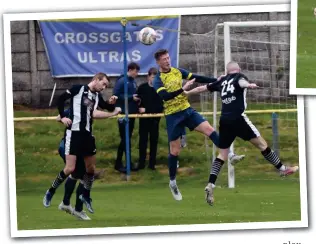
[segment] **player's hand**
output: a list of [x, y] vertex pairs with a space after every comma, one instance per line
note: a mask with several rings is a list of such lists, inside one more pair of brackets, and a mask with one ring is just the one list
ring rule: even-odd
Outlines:
[[123, 110], [119, 107], [115, 107], [115, 108], [113, 112], [114, 115], [117, 115], [121, 113], [122, 111]]
[[109, 104], [115, 104], [118, 98], [117, 96], [113, 95], [112, 95], [109, 100]]
[[190, 87], [195, 81], [195, 77], [194, 79], [188, 81], [188, 83], [187, 81], [183, 87], [182, 87], [184, 91], [187, 91]]
[[138, 94], [134, 94], [133, 96], [133, 100], [137, 102], [141, 100], [138, 96]]
[[261, 88], [258, 86], [256, 86], [258, 85], [254, 83], [250, 83], [247, 88], [253, 89], [257, 88]]
[[145, 113], [145, 108], [141, 107], [139, 109], [139, 113], [142, 113], [140, 114]]
[[222, 75], [217, 78], [217, 82], [218, 81], [227, 75], [222, 74], [224, 75]]
[[184, 90], [183, 94], [186, 96], [190, 95], [189, 94], [189, 92], [185, 90]]
[[61, 121], [64, 125], [68, 127], [68, 125], [69, 127], [72, 123], [71, 119], [65, 117], [61, 119]]
[[57, 122], [61, 122], [61, 119], [59, 114], [56, 118], [56, 120]]

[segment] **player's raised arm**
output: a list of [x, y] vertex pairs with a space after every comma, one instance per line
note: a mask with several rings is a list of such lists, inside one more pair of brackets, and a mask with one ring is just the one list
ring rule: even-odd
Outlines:
[[162, 100], [167, 101], [172, 99], [184, 92], [183, 88], [181, 88], [175, 91], [171, 92], [167, 92], [166, 88], [164, 87], [162, 82], [159, 76], [160, 75], [156, 75], [154, 80], [153, 82], [153, 86], [158, 94], [161, 98]]
[[98, 110], [94, 110], [93, 114], [93, 118], [96, 119], [103, 119], [115, 116], [120, 113], [121, 113], [121, 108], [119, 107], [115, 107], [115, 109], [111, 112], [106, 112]]
[[201, 93], [207, 91], [207, 85], [202, 85], [204, 86], [200, 86], [193, 89], [189, 91], [184, 91], [184, 94], [188, 96], [188, 95], [192, 95]]
[[256, 85], [258, 84], [253, 83], [249, 83], [246, 79], [240, 79], [238, 82], [239, 86], [242, 88], [246, 88], [253, 89], [258, 88], [260, 87]]
[[99, 98], [98, 107], [102, 108], [100, 109], [105, 109], [111, 112], [113, 112], [115, 108], [115, 105], [110, 103], [109, 101], [104, 101], [103, 97], [101, 97], [103, 96], [99, 94]]
[[217, 80], [217, 78], [211, 77], [202, 76], [197, 74], [192, 73], [184, 69], [179, 68], [179, 70], [182, 74], [183, 79], [195, 79], [195, 82], [202, 83], [206, 84], [216, 82]]

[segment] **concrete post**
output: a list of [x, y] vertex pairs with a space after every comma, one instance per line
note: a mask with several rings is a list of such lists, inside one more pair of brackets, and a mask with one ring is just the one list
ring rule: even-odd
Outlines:
[[39, 107], [40, 105], [40, 81], [38, 78], [37, 65], [36, 44], [36, 42], [35, 21], [30, 19], [29, 23], [29, 27], [30, 53], [30, 61], [31, 81], [31, 103], [33, 107]]

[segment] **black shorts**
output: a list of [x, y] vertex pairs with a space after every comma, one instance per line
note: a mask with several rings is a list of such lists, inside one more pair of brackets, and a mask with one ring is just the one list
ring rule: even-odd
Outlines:
[[237, 118], [232, 120], [223, 118], [220, 119], [219, 126], [219, 148], [224, 149], [225, 149], [229, 148], [235, 139], [237, 137], [238, 137], [246, 141], [248, 141], [254, 138], [260, 137], [260, 133], [245, 114], [242, 114], [241, 116]]
[[96, 150], [95, 139], [93, 135], [89, 132], [72, 131], [67, 129], [65, 133], [65, 155], [82, 155], [83, 157], [87, 156], [91, 156], [96, 154]]
[[[83, 177], [86, 171], [84, 159], [81, 155], [76, 155], [77, 157], [76, 162], [75, 169], [71, 174], [73, 178], [78, 179], [83, 179]], [[59, 148], [59, 153], [64, 162], [65, 163], [66, 163], [65, 152], [65, 139], [63, 138], [60, 143]]]

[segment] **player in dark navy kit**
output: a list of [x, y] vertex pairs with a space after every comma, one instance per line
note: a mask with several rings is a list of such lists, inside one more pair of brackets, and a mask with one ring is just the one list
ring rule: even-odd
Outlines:
[[[103, 73], [97, 73], [88, 85], [76, 85], [62, 94], [59, 98], [58, 103], [58, 109], [61, 121], [67, 128], [65, 135], [65, 147], [66, 163], [65, 168], [61, 171], [53, 182], [51, 187], [47, 191], [43, 200], [44, 207], [49, 207], [53, 196], [57, 187], [75, 170], [77, 155], [81, 155], [84, 159], [85, 163], [86, 172], [83, 178], [84, 186], [83, 193], [80, 197], [81, 201], [85, 204], [89, 212], [94, 213], [91, 202], [90, 191], [93, 183], [96, 161], [96, 149], [94, 137], [92, 133], [93, 113], [98, 107], [102, 109], [107, 109], [109, 104], [105, 102], [99, 93], [109, 85], [109, 79], [107, 75]], [[68, 119], [64, 113], [64, 105], [66, 100], [70, 99], [70, 115]]]
[[221, 115], [219, 125], [219, 156], [214, 160], [209, 178], [209, 182], [205, 189], [206, 195], [206, 200], [208, 204], [213, 205], [214, 202], [213, 191], [217, 177], [224, 163], [227, 159], [230, 146], [237, 136], [246, 141], [250, 141], [255, 147], [259, 149], [266, 160], [270, 162], [273, 166], [279, 170], [281, 176], [286, 176], [294, 173], [298, 170], [298, 166], [291, 167], [282, 164], [280, 159], [269, 147], [266, 142], [261, 136], [259, 132], [246, 115], [245, 111], [247, 107], [246, 98], [247, 89], [254, 89], [259, 87], [253, 83], [249, 83], [248, 78], [239, 71], [241, 71], [238, 63], [234, 62], [227, 63], [227, 75], [221, 78], [219, 81], [184, 92], [187, 95], [200, 93], [205, 91], [216, 92], [220, 92], [222, 103]]

